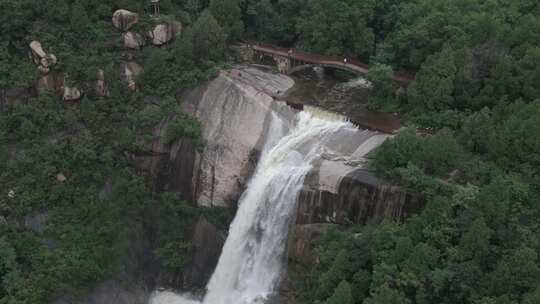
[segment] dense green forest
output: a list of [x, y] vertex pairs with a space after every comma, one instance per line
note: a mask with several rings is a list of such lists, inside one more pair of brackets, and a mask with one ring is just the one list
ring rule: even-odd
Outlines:
[[[154, 241], [156, 259], [173, 272], [180, 272], [185, 262], [186, 239], [176, 233], [203, 213], [222, 222], [220, 212], [196, 208], [169, 193], [155, 193], [124, 155], [143, 150], [137, 139], [149, 135], [151, 126], [168, 115], [176, 117], [166, 141], [187, 137], [198, 142], [198, 123], [180, 114], [174, 93], [212, 77], [227, 64], [227, 43], [245, 38], [327, 54], [357, 57], [373, 66], [368, 76], [374, 85], [370, 107], [402, 112], [408, 128], [382, 146], [370, 165], [382, 177], [425, 196], [426, 210], [402, 223], [386, 222], [328, 232], [316, 246], [321, 262], [295, 281], [300, 303], [355, 304], [460, 303], [469, 304], [540, 304], [540, 26], [540, 3], [529, 0], [161, 0], [161, 19], [150, 18], [151, 9], [147, 0], [0, 0], [0, 88], [31, 86], [40, 74], [28, 56], [28, 42], [38, 40], [60, 59], [53, 69], [67, 73], [69, 82], [81, 86], [96, 79], [96, 67], [104, 69], [110, 92], [108, 98], [86, 94], [77, 105], [66, 104], [56, 94], [41, 94], [27, 103], [1, 110], [0, 114], [0, 304], [46, 303], [63, 294], [80, 295], [115, 272], [131, 241], [146, 233], [158, 236]], [[121, 7], [138, 13], [143, 17], [133, 30], [145, 33], [156, 21], [179, 20], [185, 28], [181, 36], [162, 48], [146, 47], [135, 55], [146, 71], [138, 79], [140, 90], [128, 93], [119, 79], [118, 67], [121, 63], [120, 32], [111, 25], [111, 14]], [[395, 98], [389, 78], [394, 70], [416, 71], [416, 78], [405, 94]], [[22, 228], [25, 217], [46, 211], [49, 220], [42, 232]], [[143, 98], [148, 95], [160, 97], [159, 107], [148, 107]], [[115, 180], [111, 191], [104, 194], [101, 190], [109, 180]], [[426, 135], [415, 132], [418, 126], [429, 130]]]

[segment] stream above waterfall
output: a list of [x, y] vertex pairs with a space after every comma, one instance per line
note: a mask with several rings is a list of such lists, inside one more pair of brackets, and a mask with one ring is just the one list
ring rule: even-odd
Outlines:
[[399, 116], [391, 113], [385, 113], [371, 110], [367, 108], [367, 104], [370, 90], [370, 83], [362, 77], [358, 77], [347, 79], [343, 79], [334, 75], [331, 71], [320, 69], [309, 69], [295, 73], [291, 76], [295, 81], [295, 86], [288, 91], [284, 97], [285, 100], [291, 103], [314, 106], [320, 108], [347, 116], [351, 121], [361, 123], [362, 126], [372, 129], [384, 131], [386, 133], [395, 133], [401, 126], [401, 122]]

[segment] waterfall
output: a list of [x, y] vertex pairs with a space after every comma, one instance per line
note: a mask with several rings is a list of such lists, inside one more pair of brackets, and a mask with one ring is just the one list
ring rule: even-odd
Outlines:
[[229, 233], [216, 269], [207, 287], [207, 294], [202, 302], [169, 292], [157, 292], [152, 297], [150, 304], [262, 304], [274, 296], [283, 275], [286, 243], [288, 235], [288, 229], [294, 216], [298, 194], [302, 187], [306, 175], [312, 167], [312, 162], [324, 152], [326, 143], [330, 143], [333, 137], [342, 130], [349, 131], [355, 127], [338, 116], [323, 115], [317, 112], [301, 112], [297, 114], [295, 126], [288, 131], [281, 119], [274, 114], [269, 133], [261, 157], [254, 174], [239, 202], [239, 208], [230, 228]]

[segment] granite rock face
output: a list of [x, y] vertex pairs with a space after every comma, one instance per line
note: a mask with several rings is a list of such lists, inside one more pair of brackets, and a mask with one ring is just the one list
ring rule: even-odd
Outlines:
[[199, 288], [200, 289], [205, 287], [218, 262], [225, 239], [224, 235], [212, 224], [205, 219], [201, 217], [196, 224], [194, 230], [192, 238], [191, 262], [184, 273], [183, 287], [189, 289]]
[[[280, 119], [286, 129], [294, 126], [295, 111], [278, 98], [294, 85], [294, 80], [284, 75], [276, 74], [249, 67], [239, 67], [221, 72], [219, 76], [205, 85], [179, 95], [184, 112], [198, 119], [202, 125], [203, 149], [197, 149], [187, 140], [180, 140], [169, 145], [163, 141], [170, 118], [165, 119], [155, 128], [153, 140], [148, 146], [148, 153], [139, 159], [140, 166], [157, 181], [158, 189], [183, 193], [185, 198], [204, 206], [234, 206], [244, 189], [258, 160], [261, 149], [268, 136], [268, 124], [271, 117]], [[313, 164], [313, 168], [305, 179], [305, 184], [299, 199], [298, 224], [326, 223], [335, 224], [362, 223], [373, 217], [389, 217], [400, 219], [408, 214], [408, 205], [414, 204], [413, 199], [394, 187], [384, 186], [367, 170], [363, 169], [368, 153], [384, 142], [390, 135], [366, 130], [353, 130], [349, 132], [343, 132], [324, 145], [325, 149], [322, 158]], [[332, 115], [323, 111], [313, 115]], [[313, 112], [317, 109], [305, 109]]]
[[295, 83], [285, 75], [265, 73], [256, 69], [240, 68], [222, 72], [218, 77], [206, 84], [179, 96], [185, 113], [198, 119], [202, 125], [202, 148], [197, 150], [189, 140], [180, 140], [169, 145], [164, 142], [167, 127], [172, 118], [164, 119], [154, 130], [153, 140], [146, 144], [148, 153], [136, 156], [140, 168], [157, 182], [156, 188], [174, 192], [180, 192], [184, 198], [203, 206], [222, 206], [231, 207], [235, 205], [255, 167], [261, 150], [268, 132], [268, 125], [272, 116], [278, 116], [287, 121], [291, 121], [295, 111], [285, 104], [276, 100], [272, 95], [287, 90]]
[[[279, 119], [285, 129], [294, 127], [296, 110], [279, 100], [295, 83], [287, 76], [248, 67], [237, 67], [223, 72], [214, 79], [194, 89], [176, 94], [183, 112], [198, 119], [202, 126], [202, 147], [196, 147], [190, 139], [181, 139], [169, 144], [164, 140], [168, 127], [175, 118], [172, 114], [154, 127], [151, 139], [143, 142], [145, 152], [132, 156], [138, 167], [154, 184], [154, 190], [178, 193], [183, 198], [202, 206], [221, 206], [233, 208], [244, 190], [256, 166], [262, 149], [269, 136], [269, 124], [272, 119]], [[292, 226], [288, 244], [289, 262], [312, 266], [318, 259], [313, 249], [314, 243], [328, 228], [364, 223], [372, 219], [390, 218], [400, 220], [422, 208], [422, 199], [377, 180], [365, 167], [369, 153], [386, 140], [390, 135], [372, 131], [351, 128], [322, 144], [323, 153], [306, 177], [303, 188], [299, 194], [296, 221]], [[225, 238], [213, 225], [201, 218], [192, 230], [192, 260], [181, 278], [172, 278], [176, 285], [187, 288], [204, 288], [216, 264]], [[315, 115], [333, 115], [316, 109], [303, 108]], [[159, 98], [145, 98], [150, 106], [159, 102]]]
[[333, 192], [305, 185], [299, 196], [296, 222], [292, 229], [289, 239], [289, 260], [293, 263], [297, 263], [306, 266], [316, 262], [316, 258], [313, 245], [315, 240], [319, 237], [330, 227], [348, 226], [352, 224], [365, 224], [369, 221], [379, 221], [386, 219], [401, 221], [413, 214], [420, 212], [425, 204], [421, 196], [408, 193], [399, 187], [386, 184], [375, 178], [373, 174], [363, 169], [355, 169], [341, 178], [337, 190]]
[[295, 112], [284, 103], [276, 101], [272, 96], [279, 91], [283, 92], [292, 86], [294, 82], [284, 75], [265, 73], [255, 69], [234, 69], [223, 73], [216, 79], [207, 85], [205, 92], [185, 97], [185, 111], [201, 121], [203, 128], [202, 132], [204, 148], [197, 156], [193, 179], [193, 197], [198, 204], [204, 206], [234, 206], [243, 191], [257, 163], [261, 149], [268, 135], [270, 119], [275, 115], [283, 120], [285, 124], [291, 122]]
[[324, 223], [344, 225], [357, 224], [365, 224], [368, 220], [389, 218], [400, 221], [422, 209], [423, 203], [419, 196], [409, 194], [399, 187], [384, 184], [375, 178], [370, 172], [363, 169], [354, 169], [341, 177], [334, 192], [320, 187], [312, 187], [308, 183], [300, 193], [298, 205], [297, 224], [301, 225], [305, 224]]

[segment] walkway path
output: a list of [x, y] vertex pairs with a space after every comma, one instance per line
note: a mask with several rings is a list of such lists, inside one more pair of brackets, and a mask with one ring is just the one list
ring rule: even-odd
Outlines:
[[[363, 63], [353, 58], [348, 58], [336, 56], [328, 56], [304, 52], [292, 49], [284, 48], [268, 44], [256, 43], [256, 44], [249, 44], [255, 51], [276, 56], [285, 57], [305, 64], [298, 66], [302, 66], [306, 64], [313, 64], [327, 67], [331, 67], [340, 69], [344, 69], [361, 74], [367, 74], [369, 69], [369, 65]], [[410, 73], [396, 72], [393, 77], [396, 82], [406, 85], [415, 80], [415, 75]]]

